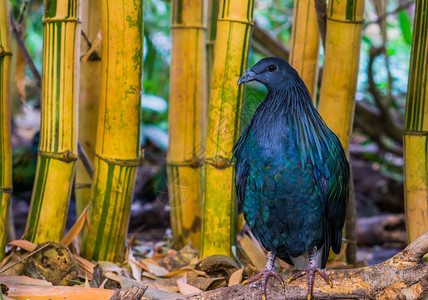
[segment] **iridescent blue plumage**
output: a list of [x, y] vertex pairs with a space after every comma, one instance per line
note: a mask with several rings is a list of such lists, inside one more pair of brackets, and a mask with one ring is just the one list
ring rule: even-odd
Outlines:
[[[308, 90], [296, 71], [285, 61], [279, 58], [266, 58], [259, 62], [240, 79], [239, 83], [255, 80], [267, 85], [268, 93], [255, 112], [249, 124], [233, 148], [235, 163], [235, 176], [239, 210], [243, 212], [245, 218], [253, 233], [271, 253], [291, 264], [298, 264], [297, 258], [306, 255], [309, 262], [312, 257], [316, 267], [324, 267], [329, 253], [330, 245], [336, 254], [340, 251], [347, 199], [348, 199], [349, 167], [344, 151], [338, 138], [326, 125], [313, 105]], [[315, 259], [318, 252], [318, 263]]]

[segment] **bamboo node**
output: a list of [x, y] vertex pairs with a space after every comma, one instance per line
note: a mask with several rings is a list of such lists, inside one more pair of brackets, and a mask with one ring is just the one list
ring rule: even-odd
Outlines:
[[62, 161], [67, 163], [75, 161], [78, 159], [78, 155], [75, 154], [69, 150], [65, 150], [67, 151], [57, 153], [44, 151], [39, 150], [38, 153], [38, 155], [54, 159]]
[[8, 194], [12, 194], [13, 190], [12, 188], [0, 188], [0, 193]]
[[344, 20], [336, 19], [329, 17], [327, 17], [327, 21], [328, 20], [335, 22], [342, 23], [359, 24], [364, 24], [364, 19], [362, 20], [354, 20], [356, 21]]
[[76, 191], [78, 189], [88, 189], [92, 188], [92, 184], [90, 183], [76, 183], [75, 186]]
[[0, 57], [3, 56], [12, 56], [12, 53], [4, 50], [4, 48], [1, 44], [0, 46]]
[[168, 165], [175, 166], [179, 166], [195, 168], [195, 169], [203, 165], [203, 161], [202, 159], [195, 156], [194, 155], [191, 159], [183, 161], [176, 162], [172, 161], [168, 161]]
[[142, 156], [135, 159], [120, 159], [108, 158], [95, 153], [95, 156], [104, 161], [107, 163], [108, 163], [121, 166], [138, 166], [142, 164], [144, 160], [144, 157]]
[[420, 131], [408, 130], [404, 130], [403, 133], [403, 135], [410, 136], [428, 136], [428, 131]]
[[231, 165], [230, 160], [229, 158], [223, 157], [218, 155], [213, 158], [206, 158], [204, 162], [213, 166], [217, 169], [225, 169]]
[[226, 18], [218, 18], [217, 22], [218, 21], [222, 21], [235, 23], [239, 23], [251, 26], [254, 26], [254, 22], [247, 21], [234, 19]]
[[75, 18], [50, 18], [48, 19], [44, 19], [42, 22], [42, 24], [58, 22], [68, 22], [81, 24], [81, 21], [79, 19]]
[[189, 29], [204, 30], [204, 32], [207, 28], [205, 26], [195, 25], [177, 25], [175, 24], [170, 26], [170, 29]]

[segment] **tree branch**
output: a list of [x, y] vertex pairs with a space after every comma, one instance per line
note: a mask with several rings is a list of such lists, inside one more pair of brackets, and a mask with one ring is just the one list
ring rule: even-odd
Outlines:
[[[390, 259], [378, 265], [355, 269], [335, 270], [326, 270], [334, 285], [331, 289], [318, 275], [315, 281], [314, 298], [321, 299], [421, 299], [428, 294], [428, 263], [423, 261], [423, 257], [428, 251], [428, 233], [425, 233], [399, 253]], [[261, 296], [260, 287], [254, 288], [252, 284], [243, 286], [237, 285], [192, 295], [186, 299], [254, 299]], [[268, 299], [307, 299], [307, 278], [296, 280], [283, 289], [278, 281], [270, 280], [267, 288]], [[282, 276], [286, 281], [290, 276]]]
[[375, 20], [365, 23], [363, 27], [376, 23], [378, 23], [378, 24], [385, 20], [388, 16], [397, 14], [399, 12], [402, 10], [409, 8], [409, 7], [417, 2], [414, 1], [408, 1], [398, 6], [397, 8], [390, 12], [388, 12], [380, 16]]
[[252, 36], [254, 40], [261, 44], [264, 48], [268, 49], [274, 56], [280, 57], [286, 60], [290, 59], [289, 58], [289, 49], [288, 49], [278, 40], [273, 37], [270, 33], [263, 29], [259, 27], [257, 23], [254, 23], [253, 31]]
[[402, 131], [400, 127], [396, 125], [390, 113], [389, 109], [382, 101], [382, 96], [374, 80], [373, 64], [375, 58], [384, 52], [384, 47], [375, 48], [371, 47], [369, 55], [368, 72], [368, 90], [372, 95], [380, 111], [381, 117], [385, 124], [384, 128], [385, 132], [394, 140], [401, 143], [402, 139]]
[[320, 36], [321, 34], [321, 38], [324, 49], [325, 49], [326, 43], [326, 31], [327, 23], [326, 25], [327, 17], [327, 4], [325, 0], [315, 0], [315, 7], [318, 21]]
[[12, 13], [10, 16], [10, 20], [12, 32], [19, 48], [25, 59], [35, 79], [37, 88], [41, 91], [41, 76], [36, 67], [29, 53], [24, 44], [23, 40], [22, 40], [20, 31], [16, 22], [14, 19]]

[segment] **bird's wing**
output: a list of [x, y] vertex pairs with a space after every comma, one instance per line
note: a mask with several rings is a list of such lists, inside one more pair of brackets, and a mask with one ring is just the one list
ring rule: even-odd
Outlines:
[[241, 135], [237, 142], [235, 144], [233, 148], [233, 156], [232, 158], [235, 162], [235, 186], [237, 195], [238, 203], [238, 214], [242, 213], [243, 205], [245, 197], [245, 192], [247, 180], [249, 174], [248, 161], [247, 163], [248, 153], [245, 144], [245, 140], [246, 140], [249, 129], [248, 126]]
[[325, 259], [327, 259], [330, 245], [335, 253], [340, 253], [342, 238], [342, 229], [344, 225], [346, 213], [346, 207], [349, 195], [349, 166], [345, 154], [338, 138], [332, 132], [331, 147], [332, 151], [325, 151], [323, 160], [318, 161], [314, 166], [314, 176], [322, 196], [321, 198], [324, 212], [325, 232]]

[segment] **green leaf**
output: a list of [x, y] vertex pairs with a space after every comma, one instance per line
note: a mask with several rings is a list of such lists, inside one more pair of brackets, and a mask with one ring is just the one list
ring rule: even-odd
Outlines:
[[398, 19], [400, 28], [402, 32], [402, 35], [404, 40], [407, 44], [411, 45], [412, 41], [412, 28], [410, 19], [406, 11], [404, 10], [402, 10], [398, 12]]

